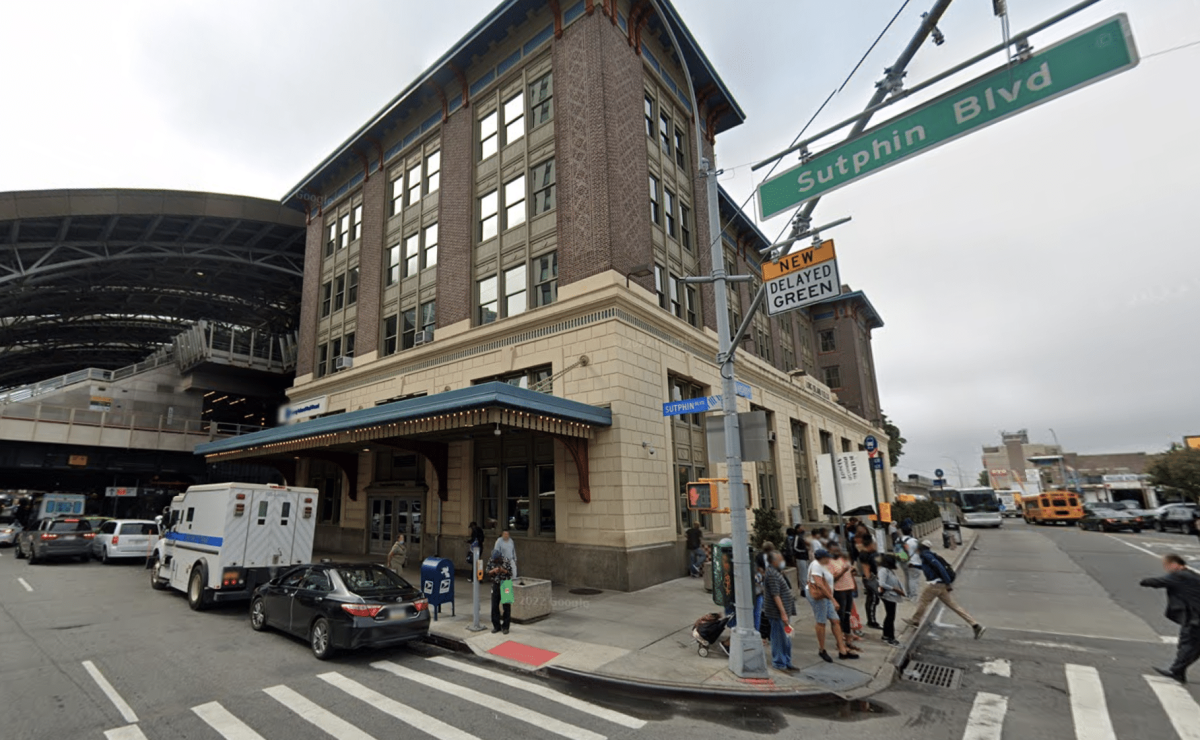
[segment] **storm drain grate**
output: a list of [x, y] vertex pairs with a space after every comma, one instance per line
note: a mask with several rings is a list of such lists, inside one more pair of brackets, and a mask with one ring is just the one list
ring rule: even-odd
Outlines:
[[598, 589], [584, 588], [576, 588], [569, 591], [570, 594], [577, 595], [598, 595], [603, 593], [603, 591]]
[[943, 688], [956, 689], [960, 686], [963, 670], [953, 667], [921, 662], [912, 662], [904, 669], [903, 676], [906, 680], [914, 682]]

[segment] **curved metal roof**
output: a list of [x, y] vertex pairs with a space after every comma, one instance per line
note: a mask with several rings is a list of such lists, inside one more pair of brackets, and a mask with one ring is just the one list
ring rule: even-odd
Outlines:
[[87, 367], [114, 368], [137, 362], [167, 342], [185, 326], [200, 319], [281, 333], [296, 328], [303, 271], [305, 217], [277, 202], [241, 196], [177, 191], [105, 189], [36, 191], [0, 193], [0, 388], [15, 386]]

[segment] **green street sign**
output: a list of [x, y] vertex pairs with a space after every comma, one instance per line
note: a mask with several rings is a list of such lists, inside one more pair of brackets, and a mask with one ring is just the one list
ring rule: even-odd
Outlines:
[[1138, 57], [1126, 14], [1119, 14], [1036, 53], [1029, 59], [1009, 67], [1004, 66], [891, 120], [872, 127], [853, 140], [838, 145], [766, 181], [758, 186], [759, 216], [766, 219], [881, 170], [1058, 97], [1137, 66]]

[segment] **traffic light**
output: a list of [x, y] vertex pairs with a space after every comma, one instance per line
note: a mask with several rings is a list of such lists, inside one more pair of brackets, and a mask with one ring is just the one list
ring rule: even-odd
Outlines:
[[714, 504], [712, 492], [712, 483], [689, 482], [687, 486], [687, 503], [689, 510], [709, 510], [714, 508]]

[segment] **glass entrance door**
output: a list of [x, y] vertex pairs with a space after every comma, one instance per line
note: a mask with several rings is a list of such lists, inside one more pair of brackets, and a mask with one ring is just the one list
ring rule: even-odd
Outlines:
[[370, 498], [369, 505], [370, 520], [369, 525], [369, 553], [386, 555], [398, 534], [404, 533], [408, 545], [410, 564], [419, 557], [419, 547], [422, 535], [422, 510], [423, 504], [422, 499], [408, 496], [383, 496]]

